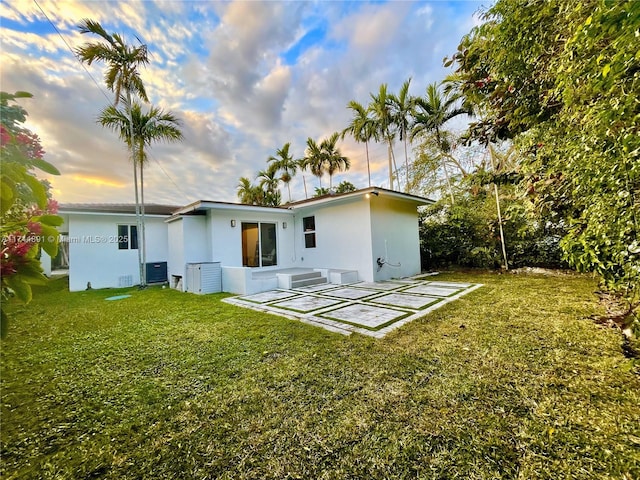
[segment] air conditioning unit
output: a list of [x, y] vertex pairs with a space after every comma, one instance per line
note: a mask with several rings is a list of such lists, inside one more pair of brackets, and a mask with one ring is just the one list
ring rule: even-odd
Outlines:
[[150, 284], [153, 283], [164, 283], [168, 281], [167, 268], [167, 262], [152, 262], [150, 263], [146, 263], [146, 282]]
[[214, 293], [222, 291], [222, 285], [221, 262], [204, 262], [202, 263], [188, 263], [186, 274], [186, 286], [185, 291], [198, 294]]

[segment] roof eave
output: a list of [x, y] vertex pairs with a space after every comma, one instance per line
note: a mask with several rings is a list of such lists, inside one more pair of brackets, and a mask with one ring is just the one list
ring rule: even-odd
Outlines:
[[370, 195], [396, 198], [404, 201], [408, 201], [419, 206], [429, 205], [435, 203], [435, 201], [427, 198], [377, 187], [369, 187], [355, 191], [342, 194], [326, 195], [321, 197], [298, 201], [289, 205], [288, 208], [293, 209], [312, 207], [330, 203], [340, 200], [347, 201], [362, 196]]

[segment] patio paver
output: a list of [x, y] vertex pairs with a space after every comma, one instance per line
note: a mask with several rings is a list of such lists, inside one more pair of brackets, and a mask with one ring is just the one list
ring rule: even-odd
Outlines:
[[414, 295], [403, 293], [391, 293], [371, 300], [372, 303], [409, 308], [418, 310], [425, 308], [430, 305], [441, 301], [442, 298], [423, 295]]
[[287, 298], [292, 297], [297, 295], [297, 293], [289, 291], [277, 290], [268, 291], [242, 297], [243, 299], [251, 302], [262, 303], [266, 303]]
[[348, 287], [344, 288], [341, 288], [327, 292], [327, 295], [346, 299], [355, 300], [370, 296], [375, 294], [379, 294], [380, 292], [376, 290], [364, 289]]
[[286, 300], [271, 304], [271, 306], [278, 308], [282, 308], [294, 310], [302, 312], [308, 312], [344, 303], [342, 300], [332, 299], [321, 297], [310, 296], [304, 295], [306, 296], [297, 297], [290, 300]]
[[350, 285], [351, 287], [362, 288], [385, 291], [398, 289], [400, 287], [406, 286], [406, 284], [396, 282], [385, 281], [381, 282], [363, 282], [357, 283]]
[[329, 284], [298, 288], [291, 290], [280, 289], [251, 295], [225, 298], [224, 302], [243, 307], [275, 314], [281, 316], [324, 328], [330, 331], [347, 335], [355, 333], [381, 338], [391, 331], [409, 322], [422, 317], [443, 305], [453, 301], [482, 286], [478, 284], [451, 282], [436, 282], [423, 278], [407, 278], [377, 283], [361, 282], [346, 286]]
[[321, 314], [319, 315], [326, 318], [341, 320], [347, 322], [365, 326], [371, 328], [376, 328], [380, 326], [407, 316], [409, 312], [392, 309], [387, 307], [360, 304], [353, 304]]
[[432, 286], [431, 284], [420, 285], [403, 290], [407, 293], [413, 293], [426, 295], [433, 296], [445, 297], [450, 296], [456, 293], [462, 289], [460, 288], [444, 287]]

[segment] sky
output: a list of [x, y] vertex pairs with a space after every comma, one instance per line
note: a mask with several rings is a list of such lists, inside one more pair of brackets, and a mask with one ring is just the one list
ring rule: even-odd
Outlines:
[[[78, 32], [77, 24], [86, 17], [100, 22], [107, 32], [122, 34], [129, 44], [146, 43], [151, 63], [140, 72], [152, 105], [173, 113], [180, 119], [185, 141], [175, 144], [156, 143], [148, 149], [149, 161], [144, 170], [146, 203], [184, 205], [199, 200], [237, 202], [237, 182], [242, 175], [254, 180], [258, 171], [267, 168], [267, 159], [288, 141], [295, 159], [303, 156], [307, 137], [318, 141], [348, 126], [352, 113], [345, 107], [351, 99], [366, 105], [383, 82], [394, 93], [411, 77], [411, 95], [424, 95], [428, 84], [442, 81], [451, 70], [443, 68], [443, 58], [454, 54], [460, 39], [478, 23], [478, 12], [490, 5], [487, 1], [350, 1], [136, 1], [3, 0], [0, 4], [0, 88], [6, 92], [29, 91], [35, 96], [19, 102], [30, 113], [25, 126], [39, 135], [46, 154], [44, 158], [58, 168], [62, 175], [49, 177], [54, 198], [61, 203], [134, 203], [133, 168], [123, 143], [114, 132], [96, 124], [100, 111], [114, 99], [103, 83], [104, 64], [83, 67], [71, 50], [99, 38]], [[338, 145], [351, 162], [350, 171], [334, 175], [334, 185], [346, 179], [360, 189], [368, 186], [365, 148], [348, 137]], [[370, 145], [372, 185], [388, 188], [387, 151], [384, 144]], [[293, 200], [305, 199], [305, 183], [310, 197], [319, 181], [309, 173], [298, 173], [290, 184]], [[402, 146], [396, 146], [399, 158], [404, 159]], [[282, 187], [284, 201], [289, 196]]]

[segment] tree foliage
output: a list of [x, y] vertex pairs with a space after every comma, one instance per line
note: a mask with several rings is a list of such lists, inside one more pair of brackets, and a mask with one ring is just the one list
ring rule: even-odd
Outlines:
[[[44, 151], [37, 136], [21, 125], [26, 121], [27, 112], [20, 106], [15, 103], [17, 99], [33, 97], [27, 92], [18, 92], [11, 94], [1, 91], [0, 96], [1, 117], [0, 132], [1, 139], [0, 152], [2, 167], [0, 178], [0, 230], [2, 242], [0, 260], [1, 290], [2, 302], [13, 296], [28, 304], [32, 297], [31, 285], [42, 285], [46, 280], [39, 258], [42, 250], [52, 257], [57, 254], [58, 242], [58, 232], [55, 228], [62, 224], [62, 219], [57, 214], [57, 203], [51, 199], [47, 182], [39, 180], [35, 175], [36, 169], [54, 175], [59, 175], [59, 171], [43, 159]], [[3, 307], [1, 311], [0, 334], [4, 337], [7, 332], [8, 320]]]
[[454, 266], [499, 269], [502, 263], [500, 226], [502, 225], [509, 268], [529, 267], [566, 268], [567, 264], [562, 259], [559, 243], [566, 231], [564, 222], [556, 216], [532, 217], [528, 201], [524, 201], [520, 185], [507, 182], [500, 185], [501, 222], [497, 214], [493, 186], [497, 180], [493, 171], [480, 167], [456, 185], [456, 201], [452, 205], [445, 197], [421, 213], [420, 234], [422, 265], [424, 269]]
[[473, 106], [480, 119], [470, 127], [469, 137], [486, 143], [505, 138], [513, 139], [524, 155], [523, 171], [526, 187], [539, 213], [554, 212], [566, 219], [568, 230], [561, 243], [565, 259], [578, 270], [597, 272], [609, 288], [625, 295], [632, 307], [638, 303], [640, 283], [640, 244], [638, 238], [640, 214], [640, 59], [638, 44], [640, 33], [640, 2], [593, 0], [582, 2], [522, 2], [515, 0], [500, 0], [483, 16], [484, 22], [464, 38], [451, 61], [457, 69], [451, 79]]
[[352, 192], [358, 189], [351, 182], [344, 180], [337, 185], [333, 190], [328, 188], [320, 188], [316, 187], [314, 191], [314, 197], [318, 197], [326, 195], [335, 194], [339, 194]]
[[276, 156], [270, 156], [268, 161], [280, 174], [280, 181], [287, 185], [288, 193], [288, 200], [290, 203], [292, 199], [291, 194], [290, 183], [296, 173], [299, 166], [298, 162], [295, 160], [290, 152], [291, 142], [286, 142], [281, 149], [276, 150]]

